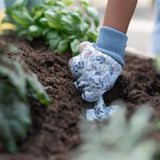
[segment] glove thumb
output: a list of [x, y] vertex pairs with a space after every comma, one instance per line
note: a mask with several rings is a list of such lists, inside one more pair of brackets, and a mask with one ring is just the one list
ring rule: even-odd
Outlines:
[[81, 54], [83, 50], [89, 43], [90, 45], [90, 42], [86, 41], [85, 41], [79, 44], [79, 50]]

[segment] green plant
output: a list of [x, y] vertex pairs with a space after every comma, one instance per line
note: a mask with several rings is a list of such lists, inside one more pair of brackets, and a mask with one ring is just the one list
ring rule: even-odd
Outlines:
[[160, 56], [159, 55], [154, 59], [153, 64], [157, 73], [160, 73]]
[[31, 99], [40, 101], [42, 104], [47, 105], [51, 102], [50, 101], [47, 95], [42, 86], [37, 79], [35, 75], [25, 71], [19, 63], [18, 61], [12, 61], [5, 57], [0, 57], [0, 141], [3, 145], [9, 152], [13, 153], [17, 151], [17, 147], [16, 142], [19, 138], [25, 138], [27, 133], [27, 130], [31, 123], [30, 112], [30, 107], [29, 102]]
[[126, 120], [126, 112], [124, 108], [120, 109], [116, 115], [110, 119], [108, 123], [104, 125], [98, 126], [97, 127], [95, 123], [88, 123], [85, 127], [83, 122], [82, 126], [82, 130], [84, 143], [74, 151], [71, 155], [72, 155], [72, 159], [81, 160], [151, 160], [155, 151], [155, 143], [151, 140], [145, 138], [145, 135], [151, 131], [150, 123], [149, 119], [151, 118], [151, 112], [145, 107], [142, 108], [136, 111], [130, 120]]
[[[78, 7], [68, 7], [73, 4], [73, 0], [43, 0], [43, 3], [40, 4], [35, 2], [34, 8], [33, 6], [30, 12], [26, 7], [28, 0], [17, 0], [12, 7], [8, 8], [6, 13], [11, 20], [13, 20], [19, 29], [19, 36], [26, 35], [30, 41], [35, 37], [41, 37], [45, 39], [45, 43], [49, 46], [50, 49], [54, 50], [59, 53], [63, 53], [71, 50], [74, 56], [78, 54], [78, 46], [80, 42], [88, 40], [88, 41], [95, 42], [98, 34], [97, 29], [98, 23], [99, 23], [97, 10], [94, 8], [88, 0], [79, 0], [81, 7], [77, 8]], [[90, 26], [93, 21], [95, 28]], [[84, 11], [88, 16], [83, 16]]]

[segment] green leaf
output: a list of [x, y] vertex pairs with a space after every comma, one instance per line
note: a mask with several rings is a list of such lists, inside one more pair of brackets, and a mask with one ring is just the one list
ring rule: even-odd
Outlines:
[[17, 146], [15, 140], [13, 139], [11, 139], [9, 140], [4, 143], [5, 145], [6, 150], [10, 152], [10, 153], [14, 153], [18, 152]]
[[43, 0], [43, 3], [49, 5], [53, 5], [53, 0]]
[[23, 37], [21, 36], [27, 35], [27, 30], [23, 30], [18, 33], [18, 38]]
[[16, 101], [12, 103], [12, 106], [10, 106], [10, 110], [5, 112], [7, 112], [6, 116], [7, 114], [7, 119], [9, 120], [8, 122], [10, 126], [12, 133], [13, 134], [15, 138], [25, 138], [27, 133], [27, 130], [31, 123], [30, 113], [29, 108], [30, 107], [25, 104], [19, 101]]
[[70, 5], [73, 4], [74, 0], [62, 0], [60, 1], [66, 5]]
[[31, 35], [27, 35], [27, 39], [30, 41], [34, 40], [33, 39], [33, 36]]
[[58, 37], [58, 33], [59, 32], [55, 31], [52, 30], [48, 32], [46, 36], [46, 39], [50, 40], [51, 39], [56, 39]]
[[40, 18], [43, 14], [43, 11], [39, 10], [35, 12], [34, 13], [34, 20], [36, 20]]
[[68, 13], [72, 16], [73, 20], [77, 23], [80, 23], [81, 21], [81, 16], [77, 11], [73, 10], [72, 10]]
[[42, 33], [42, 30], [39, 26], [35, 25], [31, 25], [28, 29], [28, 35], [32, 36], [33, 37], [40, 37]]
[[68, 14], [68, 10], [64, 9], [59, 9], [61, 10], [56, 11], [56, 14], [61, 15], [67, 15]]
[[79, 47], [80, 41], [78, 39], [74, 39], [71, 43], [72, 56], [75, 56], [79, 54]]
[[[16, 94], [13, 95], [15, 96], [10, 99], [7, 99], [13, 101], [9, 104], [5, 103], [1, 101], [0, 106], [1, 115], [0, 116], [0, 138], [3, 142], [5, 147], [9, 152], [13, 153], [17, 152], [16, 141], [16, 139], [23, 138], [27, 137], [26, 136], [27, 130], [30, 124], [31, 124], [30, 115], [28, 112], [29, 108], [24, 102], [22, 102], [16, 98]], [[8, 92], [5, 96], [7, 96], [7, 98], [10, 98], [6, 95], [9, 93], [9, 94], [12, 92]], [[21, 120], [23, 118], [24, 119], [28, 119], [27, 121]], [[22, 118], [20, 118], [21, 116]]]
[[84, 18], [84, 20], [90, 27], [91, 23], [91, 22], [88, 18]]
[[69, 46], [68, 40], [63, 40], [59, 42], [58, 47], [55, 51], [56, 52], [60, 54], [64, 53], [64, 51], [65, 53]]
[[67, 37], [68, 41], [72, 41], [77, 37], [74, 35], [69, 36]]
[[33, 18], [24, 12], [14, 10], [12, 13], [12, 16], [14, 20], [24, 28], [27, 28], [34, 23], [34, 22]]
[[80, 0], [80, 4], [84, 6], [85, 7], [90, 6], [91, 5], [90, 0]]
[[[1, 58], [0, 64], [4, 64], [6, 65], [1, 65], [0, 70], [1, 79], [2, 78], [6, 78], [7, 76], [9, 81], [14, 87], [19, 88], [18, 91], [19, 95], [22, 95], [20, 96], [25, 97], [27, 90], [26, 92], [25, 83], [25, 76], [21, 67], [18, 63], [14, 63], [6, 58], [2, 57], [4, 58]], [[10, 67], [5, 67], [8, 66]], [[20, 77], [22, 78], [19, 78]]]
[[90, 42], [95, 42], [97, 38], [98, 34], [98, 31], [95, 29], [90, 28], [87, 33], [88, 39]]
[[88, 30], [90, 26], [86, 23], [84, 23], [86, 22], [82, 23], [79, 25], [80, 29], [80, 30], [83, 35], [86, 34], [86, 33]]
[[25, 7], [23, 7], [22, 10], [22, 12], [24, 12], [30, 16], [30, 14], [27, 8]]
[[44, 30], [43, 28], [42, 34], [45, 38], [47, 34], [50, 30], [49, 28], [45, 28]]
[[12, 10], [17, 10], [21, 9], [27, 5], [28, 4], [28, 0], [16, 0], [13, 4], [12, 8], [14, 9]]
[[59, 10], [61, 7], [61, 9], [66, 7], [66, 5], [60, 1], [55, 1], [54, 4], [55, 7], [59, 7]]
[[156, 59], [155, 58], [153, 65], [154, 63], [155, 70], [158, 71], [156, 72], [160, 74], [160, 56], [157, 56]]
[[47, 19], [49, 27], [56, 29], [62, 28], [61, 27], [60, 18], [61, 17], [56, 14], [56, 13], [49, 11], [47, 11], [43, 14], [45, 14], [45, 18]]
[[[37, 18], [40, 14], [41, 11], [43, 14], [44, 17], [44, 12], [45, 12], [47, 8], [46, 5], [42, 4], [38, 5], [34, 6], [36, 7], [32, 7], [31, 11], [31, 15], [35, 16], [37, 14]], [[37, 11], [38, 13], [36, 13]]]
[[87, 6], [86, 9], [86, 11], [89, 17], [92, 18], [96, 27], [99, 25], [99, 19], [98, 12], [96, 8], [92, 6]]
[[40, 17], [39, 23], [40, 21], [41, 25], [46, 26], [48, 26], [47, 19], [43, 17], [41, 19]]
[[13, 44], [9, 44], [5, 50], [5, 52], [13, 52], [22, 53], [22, 52], [17, 46]]
[[4, 105], [3, 107], [1, 102], [1, 106], [0, 110], [1, 108], [0, 121], [0, 132], [1, 130], [0, 135], [0, 139], [2, 139], [4, 141], [11, 140], [13, 137], [11, 133], [10, 127], [8, 121], [7, 122], [4, 112], [4, 108], [5, 110]]
[[61, 25], [61, 29], [62, 31], [73, 32], [74, 27], [73, 20], [71, 17], [72, 16], [66, 15], [61, 15], [60, 20]]
[[49, 49], [54, 50], [58, 48], [58, 45], [61, 40], [61, 37], [59, 36], [54, 39], [49, 39]]
[[39, 81], [38, 80], [37, 78], [33, 73], [32, 77], [30, 76], [25, 77], [27, 78], [27, 87], [31, 92], [31, 89], [33, 94], [35, 95], [31, 95], [35, 97], [36, 95], [36, 97], [42, 104], [46, 105], [46, 106], [50, 104], [50, 100], [43, 87]]
[[39, 5], [43, 4], [43, 0], [33, 0], [35, 6], [39, 6]]

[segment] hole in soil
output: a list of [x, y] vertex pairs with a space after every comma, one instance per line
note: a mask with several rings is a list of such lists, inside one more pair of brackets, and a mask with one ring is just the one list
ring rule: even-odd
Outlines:
[[47, 66], [47, 68], [53, 67], [54, 62], [48, 61], [45, 62], [45, 63]]
[[156, 81], [154, 81], [151, 85], [151, 86], [153, 90], [153, 92], [156, 92], [160, 93], [160, 84]]
[[137, 78], [136, 76], [135, 81], [137, 81], [139, 83], [147, 83], [145, 82], [149, 81], [149, 79], [143, 75], [137, 75]]
[[44, 40], [39, 38], [34, 38], [32, 42], [30, 42], [31, 47], [34, 49], [41, 49], [39, 50], [43, 51], [47, 50], [47, 46], [45, 44]]

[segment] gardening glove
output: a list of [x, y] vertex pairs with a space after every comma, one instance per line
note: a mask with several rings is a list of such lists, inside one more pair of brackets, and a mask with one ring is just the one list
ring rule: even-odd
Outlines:
[[115, 105], [110, 106], [106, 106], [103, 99], [103, 96], [101, 96], [101, 98], [100, 96], [98, 100], [97, 100], [93, 109], [86, 109], [86, 118], [88, 121], [101, 120], [108, 119], [114, 115], [119, 109], [119, 106]]
[[160, 54], [160, 44], [159, 46], [160, 40], [160, 0], [156, 0], [155, 3], [155, 17], [154, 26], [151, 38], [151, 42], [150, 51], [151, 53]]
[[74, 83], [77, 89], [81, 91], [82, 93], [82, 98], [87, 101], [89, 102], [93, 102], [95, 101], [107, 91], [109, 91], [114, 85], [117, 79], [120, 74], [124, 64], [123, 58], [124, 56], [124, 52], [126, 45], [127, 37], [125, 34], [111, 28], [107, 27], [101, 27], [100, 32], [96, 43], [83, 42], [79, 47], [80, 51], [80, 54], [75, 57], [72, 58], [69, 62], [69, 67], [72, 74], [76, 81]]

